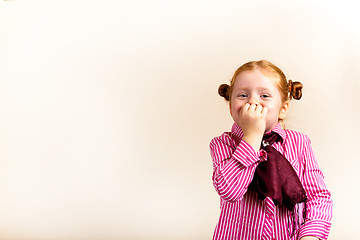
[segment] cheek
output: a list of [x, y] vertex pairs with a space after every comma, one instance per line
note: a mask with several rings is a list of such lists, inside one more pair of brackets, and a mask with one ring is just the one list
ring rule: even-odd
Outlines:
[[273, 103], [265, 103], [263, 106], [268, 108], [269, 113], [273, 114], [278, 115], [280, 111], [280, 107]]
[[280, 113], [280, 106], [279, 108], [276, 104], [268, 103], [263, 106], [266, 106], [268, 109], [268, 116], [270, 116], [274, 118], [278, 118]]
[[269, 110], [273, 108], [273, 107], [272, 103], [268, 102], [266, 102], [262, 103], [263, 108], [264, 107], [267, 107], [268, 109]]
[[241, 111], [239, 110], [243, 107], [244, 103], [236, 101], [234, 101], [231, 103], [231, 107], [232, 111]]

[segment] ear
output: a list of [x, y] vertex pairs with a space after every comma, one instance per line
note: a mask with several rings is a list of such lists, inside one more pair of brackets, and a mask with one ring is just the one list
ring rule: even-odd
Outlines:
[[289, 103], [287, 100], [282, 106], [279, 113], [279, 120], [284, 119], [286, 116], [288, 111]]
[[229, 101], [229, 108], [231, 116], [232, 116], [232, 110], [231, 105], [231, 101]]

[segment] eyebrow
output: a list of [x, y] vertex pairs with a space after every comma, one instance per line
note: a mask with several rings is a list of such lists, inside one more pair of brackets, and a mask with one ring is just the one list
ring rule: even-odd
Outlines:
[[256, 90], [264, 91], [268, 91], [272, 92], [270, 88], [262, 87], [261, 87]]
[[[247, 91], [249, 91], [249, 88], [245, 87], [244, 88], [240, 88], [234, 89], [234, 92]], [[260, 87], [255, 90], [260, 91], [267, 91], [272, 92], [270, 88], [262, 87]]]

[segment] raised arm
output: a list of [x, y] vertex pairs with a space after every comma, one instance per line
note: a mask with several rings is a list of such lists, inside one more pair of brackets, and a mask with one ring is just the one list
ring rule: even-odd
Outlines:
[[210, 144], [210, 149], [214, 167], [213, 178], [213, 183], [218, 193], [224, 200], [232, 202], [241, 200], [247, 191], [247, 189], [253, 178], [255, 170], [260, 161], [266, 159], [266, 152], [260, 149], [259, 151], [261, 142], [265, 129], [267, 108], [264, 108], [260, 105], [246, 103], [239, 112], [232, 112], [232, 115], [236, 124], [241, 127], [243, 134], [242, 138], [238, 144], [226, 133], [219, 137], [212, 140]]
[[213, 183], [216, 190], [223, 200], [233, 202], [241, 200], [246, 192], [253, 178], [255, 170], [261, 160], [266, 158], [266, 152], [262, 151], [256, 153], [252, 147], [246, 141], [241, 141], [237, 146], [233, 146], [232, 140], [228, 134], [225, 133], [221, 136], [213, 139], [210, 144], [210, 150], [213, 161]]

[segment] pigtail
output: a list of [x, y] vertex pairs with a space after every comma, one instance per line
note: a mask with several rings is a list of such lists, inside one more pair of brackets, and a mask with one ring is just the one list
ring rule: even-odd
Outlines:
[[296, 82], [292, 82], [292, 80], [289, 80], [288, 83], [288, 90], [290, 95], [290, 99], [293, 98], [297, 100], [301, 99], [302, 95], [303, 84], [297, 81]]
[[219, 86], [218, 90], [218, 94], [222, 97], [224, 97], [226, 101], [229, 101], [230, 99], [230, 86], [227, 84], [223, 84]]

